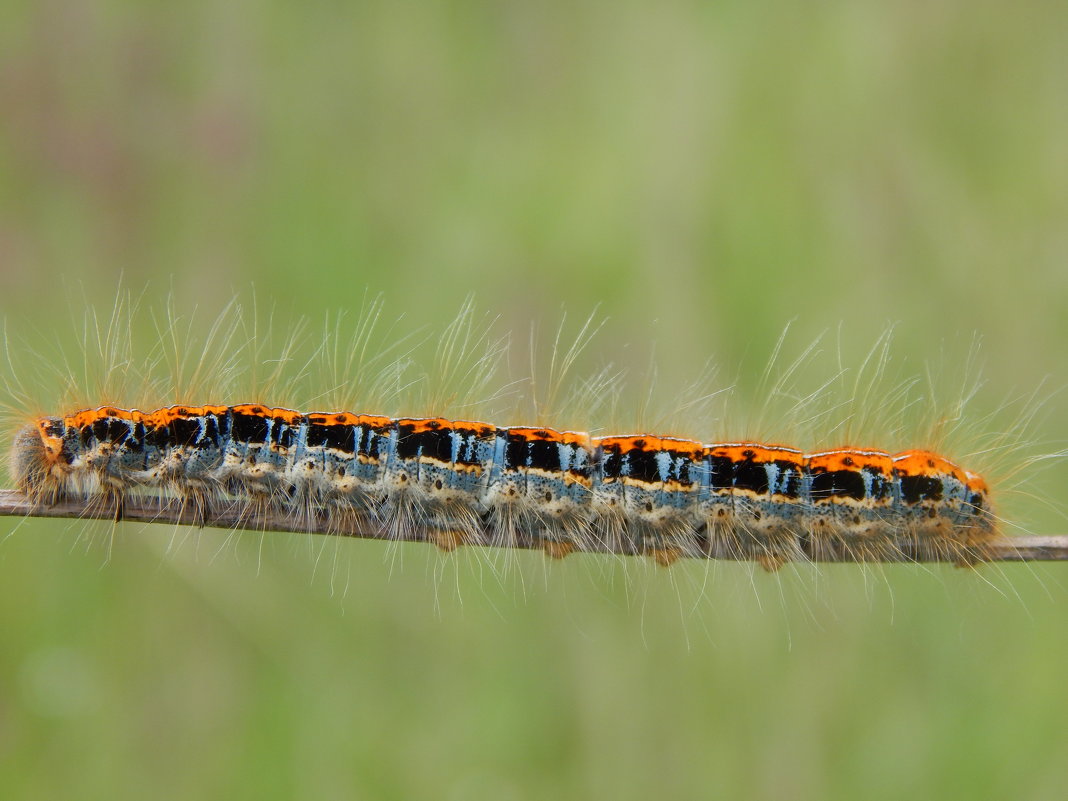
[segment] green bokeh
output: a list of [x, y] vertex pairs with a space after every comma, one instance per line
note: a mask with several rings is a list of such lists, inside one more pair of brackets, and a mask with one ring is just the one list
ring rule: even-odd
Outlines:
[[[788, 320], [791, 354], [828, 329], [855, 358], [889, 323], [898, 323], [894, 352], [917, 364], [978, 333], [988, 382], [976, 405], [987, 411], [1015, 388], [1064, 385], [1063, 343], [1068, 335], [1068, 5], [1035, 0], [1010, 7], [996, 2], [895, 3], [273, 4], [46, 3], [5, 6], [0, 33], [0, 313], [18, 338], [55, 328], [84, 300], [107, 309], [119, 285], [210, 312], [250, 289], [283, 320], [359, 306], [368, 294], [384, 293], [390, 313], [440, 330], [470, 293], [522, 341], [530, 325], [598, 309], [609, 320], [590, 357], [627, 367], [630, 389], [645, 394], [655, 353], [657, 394], [672, 396], [713, 355], [751, 388]], [[549, 566], [539, 555], [506, 556], [220, 532], [91, 528], [27, 520], [0, 543], [0, 795], [6, 798], [741, 798], [1062, 797], [1068, 777], [1066, 575], [1057, 565], [1000, 569], [800, 567], [769, 576], [742, 565], [651, 566], [578, 556]], [[1039, 531], [1064, 531], [1056, 466], [1027, 512]], [[1034, 436], [1048, 449], [1067, 438], [1068, 400], [1054, 395]]]

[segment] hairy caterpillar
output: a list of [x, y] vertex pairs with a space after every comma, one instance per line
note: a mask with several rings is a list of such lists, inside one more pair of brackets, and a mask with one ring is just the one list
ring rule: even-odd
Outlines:
[[43, 417], [16, 435], [10, 467], [20, 490], [44, 502], [72, 495], [122, 495], [131, 491], [170, 494], [202, 506], [228, 501], [261, 503], [316, 517], [364, 515], [401, 538], [417, 528], [445, 548], [475, 541], [486, 528], [494, 545], [509, 547], [525, 536], [558, 557], [574, 550], [652, 554], [659, 562], [720, 553], [749, 556], [770, 567], [811, 552], [832, 551], [843, 559], [903, 559], [933, 553], [943, 558], [978, 558], [996, 532], [984, 480], [929, 451], [887, 452], [852, 448], [805, 454], [793, 448], [745, 442], [708, 444], [647, 434], [595, 437], [584, 433], [428, 418], [398, 418], [342, 412], [306, 414], [254, 404], [234, 406], [172, 407], [148, 413], [105, 406], [63, 417]]
[[[685, 557], [751, 558], [770, 570], [792, 560], [888, 561], [937, 560], [968, 564], [983, 560], [1001, 535], [985, 479], [926, 448], [891, 452], [876, 448], [849, 446], [807, 451], [755, 439], [709, 442], [646, 431], [624, 435], [598, 435], [540, 425], [514, 425], [448, 417], [405, 417], [359, 411], [303, 412], [262, 403], [229, 403], [217, 396], [212, 405], [169, 405], [144, 411], [117, 403], [60, 413], [36, 414], [15, 433], [8, 467], [18, 489], [41, 506], [69, 499], [113, 504], [119, 517], [126, 499], [147, 497], [180, 504], [204, 521], [222, 507], [264, 510], [330, 533], [371, 526], [398, 540], [428, 540], [448, 550], [462, 544], [541, 548], [556, 558], [575, 551], [647, 554], [663, 565]], [[472, 325], [469, 306], [444, 339], [462, 354], [471, 349]], [[96, 342], [123, 343], [113, 317]], [[375, 302], [360, 319], [375, 321], [382, 307]], [[364, 350], [369, 324], [353, 343]]]

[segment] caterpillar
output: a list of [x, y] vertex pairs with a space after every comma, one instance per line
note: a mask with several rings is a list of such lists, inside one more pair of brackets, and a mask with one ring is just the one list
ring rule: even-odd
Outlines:
[[172, 407], [145, 412], [108, 406], [37, 419], [16, 434], [9, 465], [18, 488], [39, 503], [70, 497], [122, 499], [130, 493], [175, 497], [203, 511], [221, 503], [252, 504], [325, 522], [365, 519], [399, 539], [424, 538], [446, 549], [484, 539], [501, 548], [533, 543], [557, 558], [576, 550], [646, 554], [665, 566], [679, 558], [722, 555], [755, 560], [767, 569], [812, 556], [848, 561], [938, 559], [967, 564], [979, 561], [998, 534], [985, 480], [931, 451], [914, 449], [895, 454], [868, 448], [841, 448], [813, 453], [756, 442], [708, 443], [649, 434], [594, 436], [581, 432], [433, 418], [401, 418], [344, 412], [303, 412], [252, 404]]
[[[984, 476], [942, 455], [937, 447], [964, 417], [965, 395], [917, 447], [892, 450], [851, 444], [880, 437], [860, 434], [863, 413], [899, 445], [908, 443], [902, 413], [916, 404], [915, 379], [887, 381], [889, 331], [884, 331], [850, 380], [848, 408], [826, 388], [800, 393], [791, 382], [805, 369], [814, 345], [759, 394], [769, 403], [779, 398], [794, 404], [785, 417], [819, 425], [833, 421], [834, 447], [813, 447], [821, 438], [806, 430], [799, 447], [761, 436], [722, 437], [736, 427], [701, 407], [703, 382], [682, 394], [690, 421], [636, 426], [627, 435], [581, 428], [597, 415], [595, 404], [623, 396], [609, 368], [583, 383], [566, 377], [598, 328], [590, 317], [569, 349], [558, 331], [542, 392], [530, 377], [530, 411], [505, 413], [492, 386], [507, 347], [467, 303], [435, 344], [435, 371], [412, 379], [409, 340], [389, 329], [386, 342], [375, 342], [382, 301], [364, 302], [351, 340], [345, 341], [340, 323], [330, 324], [310, 354], [299, 351], [293, 334], [276, 350], [265, 335], [294, 329], [245, 314], [235, 301], [210, 325], [168, 308], [154, 339], [134, 330], [135, 308], [122, 292], [110, 316], [102, 322], [90, 311], [80, 335], [87, 358], [81, 371], [56, 356], [4, 340], [11, 373], [7, 380], [8, 471], [18, 490], [37, 508], [80, 502], [92, 516], [151, 503], [181, 510], [181, 522], [269, 520], [300, 530], [433, 542], [446, 551], [467, 544], [541, 549], [554, 558], [581, 551], [648, 556], [665, 566], [681, 558], [751, 559], [771, 571], [790, 561], [947, 561], [966, 566], [985, 560], [1005, 544], [1004, 525]], [[987, 468], [992, 454], [1019, 456], [1021, 437], [1041, 405], [1033, 396], [1008, 401], [1022, 406], [1022, 426], [981, 440]], [[698, 419], [719, 421], [711, 436], [687, 438], [686, 429]], [[54, 412], [57, 366], [68, 411]], [[787, 332], [783, 332], [764, 376], [770, 376]], [[232, 403], [234, 395], [254, 395], [265, 403]], [[316, 365], [333, 372], [324, 378], [308, 374]]]

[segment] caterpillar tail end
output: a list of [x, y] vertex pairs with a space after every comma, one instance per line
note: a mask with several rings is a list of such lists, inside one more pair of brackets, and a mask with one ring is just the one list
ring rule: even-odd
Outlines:
[[62, 461], [62, 439], [50, 434], [56, 424], [62, 423], [58, 419], [43, 418], [36, 423], [25, 426], [16, 433], [8, 456], [8, 469], [17, 489], [36, 503], [52, 504], [63, 498], [63, 481], [57, 473]]

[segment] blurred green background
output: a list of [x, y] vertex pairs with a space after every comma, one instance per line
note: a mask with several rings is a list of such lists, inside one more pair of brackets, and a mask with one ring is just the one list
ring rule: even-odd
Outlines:
[[[1066, 384], [1062, 347], [1068, 332], [1068, 5], [1060, 2], [585, 3], [138, 4], [47, 1], [3, 4], [0, 28], [0, 308], [10, 333], [27, 336], [70, 314], [70, 297], [110, 308], [118, 283], [212, 311], [248, 288], [289, 317], [357, 307], [368, 293], [385, 292], [389, 313], [440, 329], [470, 292], [523, 341], [532, 320], [554, 327], [563, 308], [583, 316], [597, 305], [608, 322], [591, 355], [623, 365], [640, 393], [655, 353], [659, 393], [676, 394], [708, 356], [739, 368], [739, 384], [751, 387], [788, 319], [792, 352], [841, 323], [845, 343], [869, 343], [888, 322], [899, 322], [895, 351], [918, 364], [955, 338], [980, 334], [989, 387], [978, 407], [995, 408], [1004, 389]], [[981, 568], [793, 568], [769, 576], [742, 564], [651, 566], [578, 556], [548, 566], [540, 555], [521, 555], [502, 577], [500, 555], [232, 533], [74, 527], [45, 521], [5, 522], [0, 553], [0, 795], [6, 798], [899, 798], [904, 797], [1063, 798], [1068, 772], [1068, 573], [1056, 565]], [[1036, 488], [1027, 513], [1035, 531], [1065, 532], [1058, 466]], [[1035, 437], [1054, 449], [1068, 437], [1068, 400], [1052, 398]]]

